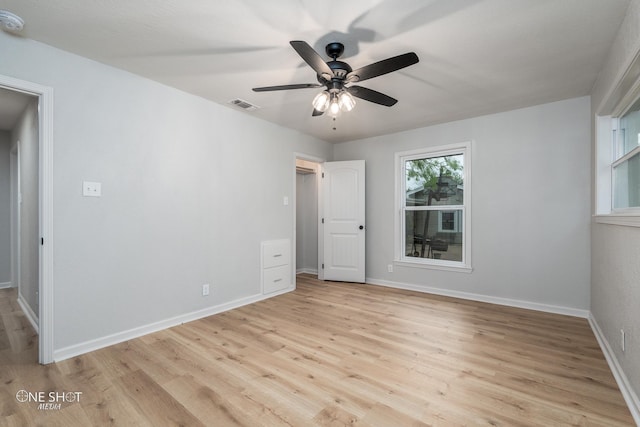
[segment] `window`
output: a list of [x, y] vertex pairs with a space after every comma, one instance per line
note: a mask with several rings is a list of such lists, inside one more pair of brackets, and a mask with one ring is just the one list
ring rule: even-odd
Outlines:
[[470, 199], [470, 143], [436, 147], [408, 152], [396, 153], [396, 200], [398, 214], [396, 220], [396, 263], [405, 263], [412, 266], [447, 269], [470, 269], [470, 229], [469, 225]]
[[459, 228], [455, 227], [456, 223], [455, 218], [459, 216], [455, 210], [450, 212], [440, 212], [440, 226], [439, 231], [443, 232], [446, 231], [457, 231]]
[[626, 226], [640, 227], [640, 57], [636, 57], [622, 78], [616, 82], [614, 90], [600, 102], [595, 121], [596, 150], [595, 155], [595, 222]]
[[612, 203], [614, 211], [622, 212], [632, 209], [634, 210], [640, 208], [640, 98], [620, 117], [612, 121], [613, 129], [614, 153], [612, 167], [613, 198]]
[[[640, 91], [633, 98], [628, 93], [610, 115], [602, 116], [596, 116], [596, 186], [596, 222], [630, 226], [640, 226]], [[628, 102], [630, 98], [636, 100]]]

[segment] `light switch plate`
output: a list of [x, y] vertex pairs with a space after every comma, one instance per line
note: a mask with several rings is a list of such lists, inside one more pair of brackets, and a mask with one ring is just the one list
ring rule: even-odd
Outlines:
[[101, 183], [97, 182], [92, 182], [84, 181], [83, 184], [83, 190], [82, 192], [83, 196], [88, 197], [101, 197]]

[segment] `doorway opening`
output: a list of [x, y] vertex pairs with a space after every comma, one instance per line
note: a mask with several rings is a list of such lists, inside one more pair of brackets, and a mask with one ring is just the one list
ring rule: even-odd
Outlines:
[[[1, 296], [0, 305], [4, 320], [16, 322], [12, 331], [22, 331], [24, 337], [11, 337], [13, 347], [8, 350], [43, 364], [53, 362], [53, 293], [51, 288], [53, 263], [52, 218], [52, 119], [53, 101], [52, 88], [0, 75], [0, 163], [0, 277]], [[14, 314], [4, 317], [10, 311]]]
[[297, 155], [295, 161], [295, 234], [295, 260], [296, 274], [308, 274], [322, 278], [320, 270], [319, 237], [319, 192], [322, 160], [308, 156]]
[[39, 187], [38, 183], [39, 161], [38, 97], [4, 89], [0, 89], [0, 99], [2, 106], [0, 113], [0, 288], [0, 298], [3, 302], [0, 308], [4, 325], [3, 332], [12, 352], [19, 355], [24, 360], [37, 360], [37, 345], [39, 302]]

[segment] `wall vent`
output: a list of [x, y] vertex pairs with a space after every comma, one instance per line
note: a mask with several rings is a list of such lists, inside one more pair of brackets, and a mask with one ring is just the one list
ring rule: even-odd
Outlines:
[[253, 111], [258, 109], [261, 108], [244, 100], [240, 99], [234, 99], [228, 102], [231, 104], [247, 111]]

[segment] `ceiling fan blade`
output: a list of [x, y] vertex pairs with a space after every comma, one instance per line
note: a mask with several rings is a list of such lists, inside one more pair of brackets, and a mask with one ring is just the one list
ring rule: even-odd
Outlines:
[[358, 82], [389, 73], [410, 66], [420, 61], [418, 57], [414, 52], [407, 53], [393, 57], [368, 65], [353, 71], [347, 74], [346, 79], [347, 81]]
[[317, 74], [322, 76], [329, 80], [334, 76], [333, 72], [331, 69], [319, 54], [307, 43], [303, 41], [290, 41], [291, 45], [302, 58]]
[[325, 113], [322, 111], [320, 111], [314, 108], [313, 112], [312, 113], [312, 117], [315, 117], [323, 115]]
[[394, 105], [399, 101], [389, 96], [374, 90], [359, 86], [351, 86], [346, 88], [347, 92], [355, 97], [378, 104], [385, 106], [390, 107]]
[[252, 90], [256, 92], [274, 91], [283, 90], [299, 89], [312, 88], [319, 88], [325, 86], [321, 84], [307, 83], [309, 84], [297, 84], [283, 85], [263, 87], [253, 88]]

